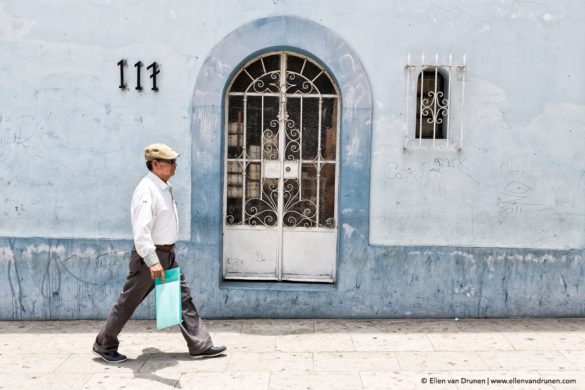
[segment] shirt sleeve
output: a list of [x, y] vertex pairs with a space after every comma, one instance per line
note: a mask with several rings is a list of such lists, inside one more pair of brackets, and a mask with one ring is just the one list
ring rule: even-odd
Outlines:
[[137, 252], [144, 260], [149, 267], [160, 262], [156, 254], [156, 249], [152, 237], [151, 232], [154, 222], [152, 195], [146, 191], [140, 192], [134, 194], [131, 206], [131, 217], [133, 233], [134, 243]]

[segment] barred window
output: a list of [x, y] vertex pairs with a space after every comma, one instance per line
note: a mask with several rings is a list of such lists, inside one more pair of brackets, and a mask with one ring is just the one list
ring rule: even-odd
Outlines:
[[427, 67], [422, 70], [418, 76], [417, 87], [416, 119], [415, 138], [432, 139], [446, 139], [446, 134], [447, 126], [445, 126], [448, 119], [448, 97], [444, 89], [445, 83], [445, 78], [442, 74], [443, 70], [438, 67]]
[[465, 78], [466, 59], [464, 55], [462, 65], [454, 65], [450, 54], [447, 62], [441, 65], [438, 53], [435, 57], [434, 64], [426, 63], [423, 54], [420, 65], [411, 64], [409, 54], [406, 68], [406, 99], [405, 148], [461, 149], [463, 145], [463, 123], [462, 119]]

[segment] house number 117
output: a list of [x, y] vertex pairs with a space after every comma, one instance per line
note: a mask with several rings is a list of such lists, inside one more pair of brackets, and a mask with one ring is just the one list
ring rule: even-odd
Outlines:
[[[154, 62], [148, 66], [146, 70], [151, 70], [150, 78], [152, 79], [152, 86], [151, 90], [155, 91], [159, 90], [156, 83], [157, 79], [157, 75], [160, 73], [159, 66], [158, 62]], [[117, 64], [120, 69], [120, 83], [119, 88], [123, 90], [127, 90], [127, 85], [124, 78], [124, 69], [127, 65], [127, 59], [121, 59]], [[136, 85], [135, 89], [139, 91], [143, 90], [141, 83], [141, 71], [144, 64], [140, 61], [133, 65], [136, 67]]]

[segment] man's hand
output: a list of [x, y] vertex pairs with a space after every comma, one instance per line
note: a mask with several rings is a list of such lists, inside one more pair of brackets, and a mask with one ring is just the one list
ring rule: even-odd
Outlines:
[[152, 279], [159, 278], [159, 277], [162, 279], [162, 283], [165, 283], [165, 277], [164, 270], [160, 263], [158, 263], [151, 266], [149, 267]]

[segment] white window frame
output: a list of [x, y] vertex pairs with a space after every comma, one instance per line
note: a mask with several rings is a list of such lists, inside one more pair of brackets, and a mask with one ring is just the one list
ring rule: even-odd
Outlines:
[[[463, 148], [463, 118], [464, 96], [466, 65], [466, 55], [463, 56], [461, 65], [453, 64], [453, 56], [449, 54], [447, 64], [439, 63], [439, 55], [435, 54], [434, 63], [425, 62], [425, 56], [423, 52], [420, 64], [411, 64], [411, 57], [408, 53], [407, 65], [405, 65], [406, 79], [406, 111], [404, 129], [404, 149], [435, 149], [458, 150]], [[435, 126], [442, 121], [445, 138], [436, 138], [433, 131], [433, 138], [422, 138], [422, 132], [418, 132], [421, 136], [417, 138], [417, 107], [421, 126], [423, 118], [422, 113], [429, 114], [433, 119], [429, 123]], [[418, 90], [423, 88], [419, 80], [422, 72], [434, 74], [435, 80], [435, 86], [439, 73], [444, 78], [443, 92], [436, 89], [425, 98], [418, 101], [417, 96]]]

